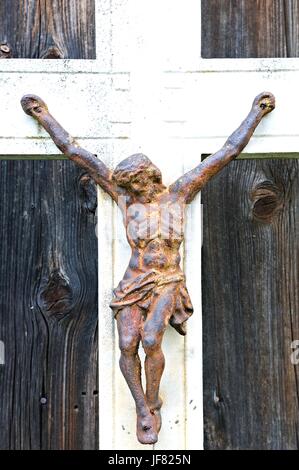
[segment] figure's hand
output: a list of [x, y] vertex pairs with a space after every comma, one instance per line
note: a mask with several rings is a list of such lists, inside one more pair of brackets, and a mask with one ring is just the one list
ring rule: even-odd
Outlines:
[[263, 92], [256, 96], [253, 103], [253, 108], [258, 109], [259, 113], [261, 111], [263, 116], [271, 112], [275, 107], [275, 98], [273, 94], [269, 92]]
[[24, 95], [21, 100], [21, 104], [23, 109], [25, 113], [33, 117], [36, 117], [44, 111], [48, 112], [48, 109], [46, 103], [39, 97], [35, 95]]

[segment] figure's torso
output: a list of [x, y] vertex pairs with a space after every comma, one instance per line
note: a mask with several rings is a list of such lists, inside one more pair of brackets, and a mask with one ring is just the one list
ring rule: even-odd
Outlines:
[[136, 201], [128, 203], [122, 207], [123, 217], [128, 241], [132, 249], [132, 253], [128, 268], [124, 277], [130, 277], [138, 273], [153, 270], [161, 272], [173, 272], [180, 271], [180, 256], [179, 249], [183, 240], [184, 216], [185, 205], [181, 201], [166, 192], [150, 203], [143, 203]]

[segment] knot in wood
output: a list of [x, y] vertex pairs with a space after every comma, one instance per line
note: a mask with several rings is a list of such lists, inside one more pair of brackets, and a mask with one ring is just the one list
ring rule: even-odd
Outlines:
[[63, 316], [71, 311], [73, 300], [73, 293], [68, 281], [62, 273], [58, 270], [54, 270], [49, 277], [47, 281], [46, 279], [43, 286], [40, 290], [38, 297], [38, 304], [42, 312], [47, 315]]
[[44, 59], [62, 59], [64, 58], [64, 54], [61, 49], [57, 46], [55, 45], [51, 45], [53, 46], [48, 47], [46, 51], [41, 54], [41, 58]]
[[10, 58], [12, 57], [11, 48], [9, 44], [7, 43], [1, 43], [0, 46], [0, 58]]
[[97, 192], [96, 185], [92, 178], [87, 174], [83, 174], [79, 179], [79, 196], [82, 206], [88, 211], [95, 214], [97, 207]]
[[255, 186], [251, 193], [252, 207], [252, 216], [254, 220], [266, 223], [270, 223], [279, 210], [282, 208], [284, 196], [282, 188], [277, 185], [271, 181], [265, 180]]

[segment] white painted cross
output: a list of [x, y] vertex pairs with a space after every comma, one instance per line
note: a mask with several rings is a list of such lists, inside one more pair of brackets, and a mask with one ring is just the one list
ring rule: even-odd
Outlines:
[[[161, 169], [166, 184], [199, 163], [202, 154], [217, 151], [232, 131], [238, 126], [249, 110], [254, 97], [261, 91], [271, 91], [276, 95], [277, 109], [263, 120], [241, 158], [254, 158], [284, 153], [288, 155], [299, 150], [299, 129], [296, 112], [299, 108], [299, 93], [297, 87], [299, 76], [299, 59], [233, 59], [208, 60], [200, 58], [200, 0], [96, 0], [97, 60], [2, 60], [0, 74], [1, 95], [0, 102], [1, 116], [5, 116], [0, 125], [0, 154], [4, 159], [19, 156], [26, 158], [55, 157], [59, 153], [49, 137], [21, 109], [19, 101], [26, 92], [40, 95], [63, 126], [89, 150], [97, 154], [110, 168], [130, 154], [140, 151], [148, 155]], [[166, 367], [162, 383], [162, 393], [164, 400], [163, 425], [156, 449], [202, 449], [203, 442], [201, 304], [201, 221], [200, 200], [199, 196], [189, 209], [183, 260], [188, 286], [195, 311], [189, 322], [187, 338], [182, 338], [173, 330], [167, 332], [164, 344]], [[135, 412], [132, 399], [119, 369], [117, 338], [112, 313], [108, 307], [114, 287], [122, 277], [129, 255], [123, 230], [120, 226], [116, 209], [106, 195], [99, 191], [99, 338], [100, 449], [145, 449], [135, 441]]]

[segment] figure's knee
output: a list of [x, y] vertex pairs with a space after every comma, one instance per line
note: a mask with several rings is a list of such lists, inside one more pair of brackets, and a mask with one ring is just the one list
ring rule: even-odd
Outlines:
[[144, 335], [142, 341], [143, 346], [144, 350], [147, 355], [151, 355], [155, 353], [160, 350], [161, 346], [161, 340], [159, 337], [159, 335], [152, 332], [144, 332]]
[[133, 355], [137, 353], [139, 341], [138, 338], [131, 335], [128, 335], [120, 337], [119, 342], [119, 347], [121, 351], [122, 354], [129, 355]]

